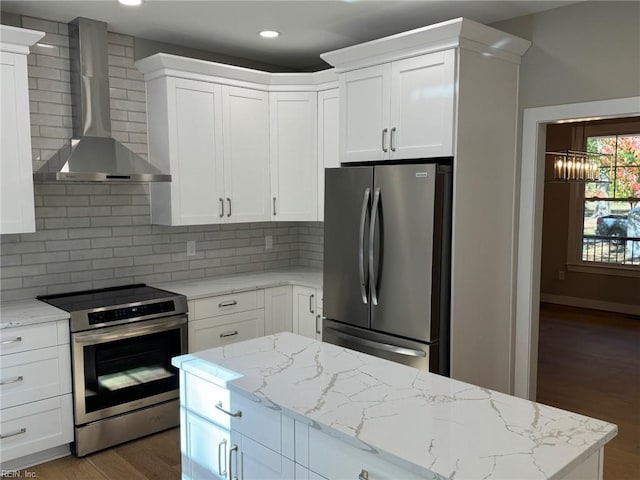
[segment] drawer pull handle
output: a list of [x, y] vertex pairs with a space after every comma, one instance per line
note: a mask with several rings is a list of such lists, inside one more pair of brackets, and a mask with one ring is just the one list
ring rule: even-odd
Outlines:
[[239, 410], [234, 413], [231, 412], [224, 409], [220, 400], [217, 404], [216, 402], [215, 408], [224, 413], [232, 417], [241, 417], [243, 413]]
[[224, 338], [233, 336], [238, 335], [238, 331], [236, 330], [232, 331], [226, 332], [219, 334], [220, 338]]
[[219, 303], [219, 308], [222, 308], [237, 305], [237, 301], [233, 300], [231, 301], [223, 302]]
[[20, 429], [10, 433], [6, 434], [0, 434], [0, 439], [3, 439], [15, 436], [26, 433], [26, 428], [24, 427], [20, 428]]
[[0, 342], [0, 345], [6, 345], [14, 343], [21, 342], [22, 341], [22, 337], [16, 337], [16, 338], [8, 340], [3, 340], [5, 341]]
[[[226, 477], [227, 471], [226, 453], [227, 447], [227, 442], [226, 438], [219, 442], [218, 449], [218, 470], [219, 476], [224, 477]], [[221, 460], [224, 456], [225, 462], [225, 469], [226, 470], [222, 471], [221, 463]], [[221, 448], [224, 444], [224, 454], [221, 453]]]
[[358, 477], [359, 480], [368, 480], [369, 478], [369, 474], [367, 470], [362, 469]]
[[23, 376], [19, 376], [8, 380], [6, 380], [0, 381], [0, 386], [2, 386], [15, 383], [22, 381], [23, 381]]

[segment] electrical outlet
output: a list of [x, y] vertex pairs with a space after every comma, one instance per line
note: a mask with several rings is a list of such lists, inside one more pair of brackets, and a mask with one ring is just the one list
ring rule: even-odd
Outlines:
[[265, 249], [272, 249], [273, 247], [273, 239], [272, 235], [266, 235], [265, 238]]
[[196, 241], [187, 241], [187, 256], [195, 256], [196, 254]]
[[563, 281], [565, 280], [565, 271], [561, 270], [559, 270], [558, 273], [558, 280]]

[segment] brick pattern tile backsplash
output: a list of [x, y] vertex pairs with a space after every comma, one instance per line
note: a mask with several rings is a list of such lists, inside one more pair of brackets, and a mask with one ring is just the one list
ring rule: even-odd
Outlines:
[[[68, 184], [48, 183], [35, 185], [36, 233], [0, 236], [0, 297], [3, 301], [30, 298], [40, 295], [138, 282], [157, 283], [297, 266], [321, 268], [323, 243], [322, 223], [278, 222], [180, 227], [150, 225], [149, 185]], [[33, 165], [35, 171], [72, 137], [72, 117], [69, 72], [69, 40], [67, 24], [22, 16], [22, 27], [47, 32], [28, 57]], [[109, 32], [108, 49], [112, 136], [145, 159], [148, 153], [145, 88], [143, 78], [134, 65], [134, 37]], [[186, 241], [196, 241], [196, 256], [186, 256]], [[273, 249], [264, 249], [265, 235], [273, 235]]]

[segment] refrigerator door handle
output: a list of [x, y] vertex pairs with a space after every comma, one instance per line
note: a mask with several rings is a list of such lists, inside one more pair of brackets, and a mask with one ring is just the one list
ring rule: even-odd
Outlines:
[[381, 191], [379, 187], [377, 187], [374, 194], [373, 204], [371, 212], [369, 239], [369, 252], [368, 256], [370, 289], [371, 293], [371, 301], [374, 306], [378, 306], [378, 301], [376, 285], [376, 277], [374, 263], [374, 258], [375, 244], [374, 246], [376, 221], [378, 216], [378, 209]]
[[367, 213], [370, 195], [370, 188], [366, 188], [364, 193], [361, 211], [359, 235], [359, 275], [361, 296], [363, 304], [368, 304], [364, 267], [364, 251], [365, 229], [366, 213]]
[[424, 351], [399, 346], [370, 340], [353, 336], [331, 327], [326, 327], [332, 334], [342, 339], [350, 341], [354, 343], [380, 350], [386, 351], [402, 355], [416, 357], [426, 357], [427, 353]]

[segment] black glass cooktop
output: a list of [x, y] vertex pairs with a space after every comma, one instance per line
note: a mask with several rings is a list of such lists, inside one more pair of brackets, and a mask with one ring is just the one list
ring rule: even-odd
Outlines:
[[123, 305], [128, 305], [163, 299], [170, 299], [175, 297], [179, 294], [141, 284], [128, 285], [95, 290], [80, 291], [61, 294], [39, 296], [36, 298], [56, 307], [69, 312], [74, 312]]

